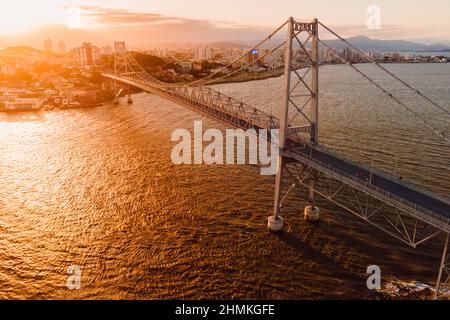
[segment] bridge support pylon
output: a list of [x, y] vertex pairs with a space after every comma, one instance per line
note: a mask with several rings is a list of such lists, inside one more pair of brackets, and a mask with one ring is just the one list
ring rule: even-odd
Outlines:
[[[280, 215], [283, 211], [283, 203], [295, 187], [295, 183], [283, 197], [283, 182], [288, 160], [283, 153], [290, 150], [290, 143], [288, 135], [297, 123], [290, 123], [291, 119], [303, 121], [303, 123], [297, 124], [308, 128], [309, 139], [305, 139], [305, 148], [310, 148], [318, 143], [319, 79], [319, 26], [317, 18], [309, 23], [297, 22], [292, 17], [288, 19], [287, 45], [285, 59], [285, 70], [284, 74], [285, 84], [285, 92], [284, 101], [280, 111], [280, 127], [279, 142], [280, 154], [278, 158], [278, 169], [275, 183], [274, 210], [274, 215], [269, 218], [269, 230], [276, 232], [280, 231], [284, 223], [284, 219]], [[320, 217], [320, 210], [315, 204], [315, 189], [318, 173], [311, 168], [305, 168], [309, 173], [309, 199], [310, 205], [304, 209], [305, 219], [309, 221], [317, 221]], [[308, 72], [301, 73], [297, 64], [300, 60], [302, 64], [306, 64], [311, 72], [311, 82], [308, 86], [305, 81]], [[310, 112], [308, 116], [299, 105], [306, 105], [310, 100]], [[302, 102], [298, 101], [298, 97], [306, 97], [308, 100]], [[291, 78], [298, 77], [296, 84]], [[302, 40], [304, 34], [307, 41]]]
[[317, 176], [316, 172], [312, 172], [312, 177], [309, 184], [309, 199], [310, 205], [305, 207], [304, 212], [304, 219], [309, 222], [313, 223], [319, 221], [320, 219], [320, 210], [318, 206], [316, 206], [315, 199], [315, 187], [317, 180]]
[[133, 104], [133, 100], [131, 94], [132, 90], [131, 92], [131, 88], [128, 84], [127, 89], [128, 97], [127, 102], [129, 105]]

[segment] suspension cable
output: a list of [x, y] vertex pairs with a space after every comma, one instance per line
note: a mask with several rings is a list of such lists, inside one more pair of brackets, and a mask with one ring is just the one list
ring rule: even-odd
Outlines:
[[[241, 68], [232, 72], [232, 73], [217, 79], [215, 79], [205, 82], [204, 81], [217, 75], [221, 73], [248, 55], [248, 53], [253, 51], [257, 49], [266, 42], [270, 40], [276, 34], [288, 24], [288, 21], [286, 21], [274, 31], [266, 37], [255, 46], [251, 49], [232, 62], [213, 73], [201, 79], [185, 84], [173, 84], [164, 82], [158, 79], [151, 75], [136, 61], [135, 57], [129, 55], [131, 59], [132, 64], [135, 64], [139, 70], [139, 71], [144, 73], [153, 80], [163, 87], [170, 88], [180, 87], [187, 86], [204, 85], [209, 84], [213, 82], [219, 81], [224, 78], [232, 75], [236, 73], [241, 71], [249, 66], [254, 64], [281, 47], [287, 42], [285, 41], [280, 45], [276, 48], [269, 52], [263, 56]], [[125, 50], [127, 53], [129, 51]]]
[[350, 47], [356, 51], [361, 55], [368, 61], [374, 64], [389, 75], [420, 96], [433, 105], [438, 108], [445, 113], [450, 116], [450, 111], [445, 108], [427, 96], [422, 93], [417, 89], [415, 88], [381, 65], [375, 60], [369, 56], [364, 52], [351, 44], [349, 42], [334, 31], [319, 21], [319, 24], [336, 37], [345, 43]]
[[[429, 123], [426, 119], [409, 107], [377, 82], [364, 73], [351, 62], [348, 62], [349, 66], [370, 82], [404, 108], [416, 117], [421, 120], [423, 124], [431, 130], [432, 130], [434, 134], [440, 138], [445, 140], [450, 145], [450, 138], [446, 136], [444, 132], [438, 129], [434, 128], [432, 124]], [[347, 61], [338, 54], [335, 50], [331, 48], [321, 40], [319, 39], [320, 43], [327, 48], [339, 59], [343, 62], [347, 63]]]
[[257, 49], [266, 42], [268, 41], [276, 34], [287, 25], [289, 21], [286, 21], [279, 27], [277, 29], [267, 36], [255, 46], [244, 54], [227, 65], [223, 67], [217, 71], [203, 78], [187, 84], [189, 86], [197, 85], [197, 84], [210, 78], [222, 72], [235, 64], [248, 55], [248, 53], [253, 51]]
[[[257, 59], [256, 59], [240, 68], [230, 73], [219, 78], [215, 78], [201, 84], [202, 85], [206, 85], [215, 82], [219, 81], [227, 77], [237, 73], [253, 65], [262, 60], [267, 56], [270, 54], [274, 53], [275, 51], [279, 49], [286, 44], [287, 41], [285, 41], [273, 49]], [[194, 85], [195, 81], [194, 83], [187, 84], [190, 86]], [[207, 78], [202, 79], [203, 80]]]

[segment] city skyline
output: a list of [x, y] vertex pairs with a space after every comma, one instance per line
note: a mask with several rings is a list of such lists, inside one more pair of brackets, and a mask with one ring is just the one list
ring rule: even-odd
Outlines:
[[[97, 0], [93, 1], [62, 1], [46, 0], [34, 3], [17, 0], [0, 13], [0, 46], [21, 44], [36, 45], [33, 41], [40, 42], [47, 37], [76, 39], [83, 37], [91, 41], [107, 43], [117, 37], [125, 38], [135, 45], [145, 45], [166, 42], [190, 42], [235, 41], [247, 42], [257, 39], [291, 15], [301, 19], [309, 19], [316, 17], [334, 27], [346, 36], [363, 35], [379, 39], [411, 40], [427, 44], [441, 42], [450, 45], [450, 36], [447, 31], [450, 25], [445, 13], [450, 9], [450, 2], [443, 0], [434, 0], [431, 5], [418, 1], [364, 1], [346, 0], [345, 4], [328, 1], [317, 3], [310, 3], [286, 0], [274, 4], [272, 0], [259, 1], [255, 9], [255, 3], [239, 3], [234, 0], [222, 3], [219, 10], [215, 10], [217, 5], [203, 0], [190, 1], [188, 6], [181, 0], [143, 2], [134, 0], [126, 2]], [[367, 22], [374, 14], [380, 17], [379, 27], [369, 28]], [[372, 7], [379, 8], [379, 12], [374, 12]], [[408, 15], [401, 14], [408, 9]], [[29, 10], [22, 10], [25, 5]], [[422, 16], [426, 9], [427, 16]]]

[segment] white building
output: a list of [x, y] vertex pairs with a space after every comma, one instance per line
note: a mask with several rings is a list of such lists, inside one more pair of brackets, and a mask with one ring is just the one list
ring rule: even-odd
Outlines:
[[276, 69], [281, 67], [284, 63], [284, 51], [279, 49], [275, 51], [269, 54], [268, 55], [269, 50], [262, 50], [261, 55], [265, 57], [262, 59], [262, 63], [268, 67], [272, 69]]
[[207, 48], [196, 48], [195, 51], [194, 57], [194, 61], [204, 61], [204, 60], [208, 61], [212, 60], [213, 56], [213, 49], [211, 48], [205, 47]]
[[5, 110], [10, 111], [26, 111], [37, 110], [41, 109], [45, 101], [45, 97], [43, 95], [42, 97], [34, 98], [17, 98], [9, 100], [4, 102], [5, 108]]
[[178, 62], [178, 63], [185, 73], [190, 72], [192, 70], [193, 66], [192, 62], [188, 61], [180, 61], [182, 62]]
[[12, 66], [6, 65], [2, 66], [0, 66], [0, 74], [9, 75], [7, 76], [14, 75], [18, 72], [17, 71], [16, 68]]
[[102, 47], [100, 51], [101, 55], [112, 55], [113, 53], [113, 48], [111, 46], [107, 45], [108, 46]]
[[66, 45], [64, 41], [60, 40], [57, 45], [57, 53], [60, 54], [65, 54], [67, 52]]
[[44, 51], [46, 51], [48, 53], [52, 53], [53, 51], [53, 43], [51, 39], [50, 38], [46, 40], [45, 40], [43, 45]]
[[99, 62], [99, 49], [91, 44], [92, 43], [82, 43], [84, 44], [80, 47], [76, 49], [78, 54], [78, 60], [80, 65], [83, 66], [90, 66], [97, 65]]

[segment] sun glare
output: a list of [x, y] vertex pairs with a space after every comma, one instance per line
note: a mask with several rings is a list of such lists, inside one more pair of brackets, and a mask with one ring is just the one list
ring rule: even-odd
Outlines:
[[67, 19], [64, 8], [54, 4], [55, 1], [30, 1], [16, 0], [2, 6], [2, 10], [0, 10], [0, 35], [13, 35], [19, 33], [28, 31], [43, 25], [45, 25], [64, 22]]

